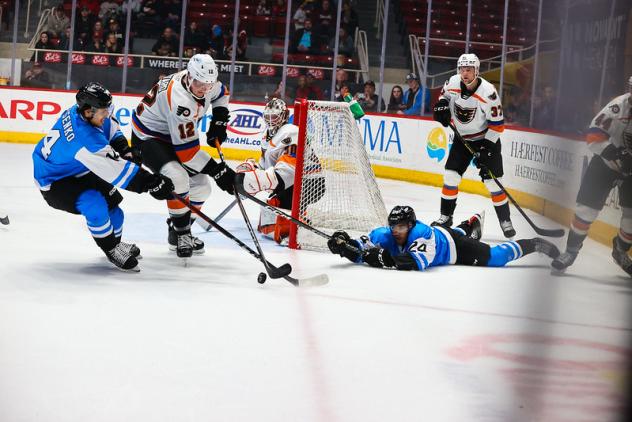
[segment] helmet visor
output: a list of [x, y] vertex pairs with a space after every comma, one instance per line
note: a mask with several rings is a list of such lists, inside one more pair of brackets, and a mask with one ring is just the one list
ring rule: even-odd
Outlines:
[[205, 83], [200, 81], [194, 78], [191, 82], [190, 89], [193, 94], [198, 97], [202, 97], [206, 95], [210, 92], [214, 85], [213, 83]]

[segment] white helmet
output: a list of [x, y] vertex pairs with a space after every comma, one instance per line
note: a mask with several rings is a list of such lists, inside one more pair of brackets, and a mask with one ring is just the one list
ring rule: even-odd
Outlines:
[[457, 70], [462, 67], [475, 67], [475, 77], [479, 76], [480, 61], [478, 57], [474, 54], [470, 53], [469, 54], [465, 53], [467, 54], [462, 54], [459, 58], [457, 62]]
[[199, 99], [203, 98], [195, 95], [191, 89], [194, 80], [200, 82], [198, 83], [209, 85], [206, 89], [207, 94], [211, 90], [213, 85], [217, 82], [218, 76], [218, 71], [217, 66], [211, 56], [207, 54], [196, 54], [191, 58], [187, 64], [187, 72], [188, 76], [186, 85], [188, 89], [194, 97]]
[[282, 99], [278, 98], [272, 98], [266, 105], [263, 111], [263, 117], [271, 133], [275, 133], [278, 128], [284, 124], [287, 123], [289, 115], [289, 111], [286, 104]]

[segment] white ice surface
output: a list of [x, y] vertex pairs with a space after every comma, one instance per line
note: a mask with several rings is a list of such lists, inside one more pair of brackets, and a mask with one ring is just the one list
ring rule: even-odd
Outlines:
[[[8, 212], [12, 224], [0, 227], [0, 422], [218, 421], [575, 421], [607, 421], [617, 413], [622, 380], [621, 364], [629, 351], [631, 281], [610, 259], [609, 249], [589, 240], [566, 277], [551, 278], [547, 260], [534, 254], [500, 269], [450, 266], [431, 269], [425, 273], [378, 270], [349, 263], [334, 255], [290, 250], [262, 240], [267, 258], [278, 265], [289, 261], [297, 277], [326, 272], [331, 280], [327, 286], [300, 290], [282, 280], [255, 281], [262, 265], [217, 232], [197, 234], [207, 243], [206, 255], [193, 258], [186, 269], [166, 248], [166, 206], [148, 196], [124, 192], [125, 239], [138, 244], [144, 257], [140, 274], [121, 273], [110, 265], [90, 237], [82, 218], [49, 208], [32, 182], [31, 145], [0, 144], [0, 208]], [[413, 205], [420, 219], [428, 221], [436, 217], [441, 192], [436, 188], [387, 180], [378, 181], [388, 209], [397, 204]], [[503, 240], [490, 200], [461, 193], [456, 215], [457, 220], [483, 209], [487, 212], [484, 240], [494, 243]], [[221, 223], [243, 240], [250, 241], [237, 207]], [[231, 198], [217, 189], [203, 209], [212, 217], [227, 205]], [[520, 237], [534, 237], [534, 233], [514, 210], [514, 222]], [[530, 212], [534, 220], [545, 227], [555, 224]], [[246, 204], [252, 221], [257, 221], [257, 206]]]

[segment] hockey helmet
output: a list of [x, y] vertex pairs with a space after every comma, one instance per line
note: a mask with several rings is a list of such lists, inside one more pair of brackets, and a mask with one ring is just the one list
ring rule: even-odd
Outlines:
[[112, 96], [109, 90], [99, 83], [89, 82], [78, 90], [76, 97], [76, 101], [80, 112], [84, 111], [91, 108], [98, 109], [108, 108], [111, 114], [112, 104]]
[[413, 226], [416, 222], [416, 216], [414, 211], [412, 207], [399, 205], [394, 207], [391, 211], [388, 216], [388, 224], [392, 227], [398, 224], [407, 223], [411, 223]]
[[188, 76], [187, 81], [187, 87], [189, 90], [196, 98], [200, 99], [204, 96], [198, 96], [194, 94], [191, 88], [194, 83], [200, 85], [206, 85], [205, 94], [209, 92], [217, 81], [218, 77], [218, 71], [217, 66], [212, 57], [207, 54], [196, 54], [191, 58], [187, 64], [187, 72]]
[[263, 111], [263, 117], [269, 129], [275, 130], [277, 129], [288, 121], [289, 113], [286, 103], [282, 99], [278, 98], [272, 98], [266, 105]]
[[467, 54], [462, 54], [459, 58], [457, 62], [457, 71], [462, 67], [475, 67], [475, 77], [479, 76], [480, 61], [478, 57], [474, 54], [470, 53], [465, 53]]

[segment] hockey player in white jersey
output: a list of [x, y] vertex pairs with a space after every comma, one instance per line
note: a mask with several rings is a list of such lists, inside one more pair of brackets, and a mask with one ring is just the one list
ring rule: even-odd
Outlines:
[[[247, 160], [236, 168], [237, 173], [243, 174], [239, 179], [243, 185], [245, 191], [253, 195], [262, 191], [270, 192], [270, 196], [267, 201], [271, 205], [285, 209], [289, 211], [292, 205], [298, 137], [298, 126], [289, 123], [289, 111], [285, 102], [277, 97], [268, 102], [263, 111], [263, 118], [267, 125], [261, 145], [261, 156], [258, 163], [253, 159]], [[272, 238], [280, 244], [289, 234], [290, 225], [287, 220], [262, 207], [258, 230], [263, 234]], [[310, 200], [314, 202], [318, 201], [324, 193], [324, 178], [316, 177], [305, 180], [304, 183], [312, 184], [310, 191], [319, 192]], [[316, 157], [308, 152], [305, 156], [313, 174], [320, 171], [320, 166]]]
[[[210, 176], [222, 190], [232, 194], [235, 172], [223, 162], [217, 162], [205, 151], [200, 148], [198, 122], [211, 107], [212, 119], [207, 135], [207, 143], [214, 148], [216, 139], [221, 144], [227, 137], [226, 130], [229, 119], [228, 105], [229, 95], [227, 88], [218, 80], [218, 71], [214, 60], [208, 54], [195, 54], [188, 63], [186, 70], [162, 78], [145, 96], [132, 115], [132, 145], [140, 150], [143, 163], [155, 172], [168, 176], [174, 183], [176, 193], [188, 198], [193, 205], [201, 207], [211, 192]], [[168, 200], [167, 204], [169, 214], [168, 223], [168, 242], [171, 249], [177, 252], [178, 257], [187, 258], [204, 252], [204, 242], [191, 235], [191, 225], [195, 216], [178, 200]]]
[[627, 273], [632, 276], [632, 261], [628, 254], [632, 244], [632, 75], [628, 81], [628, 92], [613, 99], [592, 120], [586, 138], [590, 150], [594, 154], [583, 176], [578, 194], [574, 217], [569, 231], [565, 252], [552, 262], [553, 274], [562, 272], [574, 262], [591, 225], [601, 211], [610, 192], [617, 185], [619, 190], [619, 205], [623, 208], [618, 235], [614, 237], [612, 255], [616, 263]]
[[[462, 54], [458, 60], [457, 65], [458, 74], [453, 76], [445, 83], [438, 101], [433, 108], [433, 118], [447, 128], [452, 120], [464, 140], [468, 141], [478, 156], [474, 162], [480, 170], [481, 179], [490, 193], [500, 225], [506, 238], [511, 238], [516, 235], [510, 217], [510, 212], [507, 195], [489, 176], [487, 168], [500, 180], [503, 175], [503, 169], [500, 137], [504, 129], [503, 111], [500, 99], [493, 84], [479, 76], [480, 61], [475, 54]], [[441, 204], [441, 216], [431, 224], [451, 227], [458, 194], [458, 188], [462, 177], [473, 157], [460, 141], [454, 140], [445, 167]]]
[[119, 129], [118, 121], [112, 116], [112, 97], [110, 92], [98, 83], [88, 83], [79, 90], [76, 96], [77, 104], [63, 112], [46, 136], [36, 145], [32, 155], [35, 182], [47, 203], [53, 208], [84, 216], [89, 229], [96, 243], [104, 252], [110, 261], [122, 270], [139, 271], [137, 259], [141, 253], [137, 245], [121, 242], [124, 214], [119, 205], [123, 198], [116, 187], [139, 193], [148, 192], [157, 199], [169, 199], [172, 195], [174, 186], [166, 176], [150, 174], [131, 161], [123, 160], [120, 156], [132, 158], [127, 141]]

